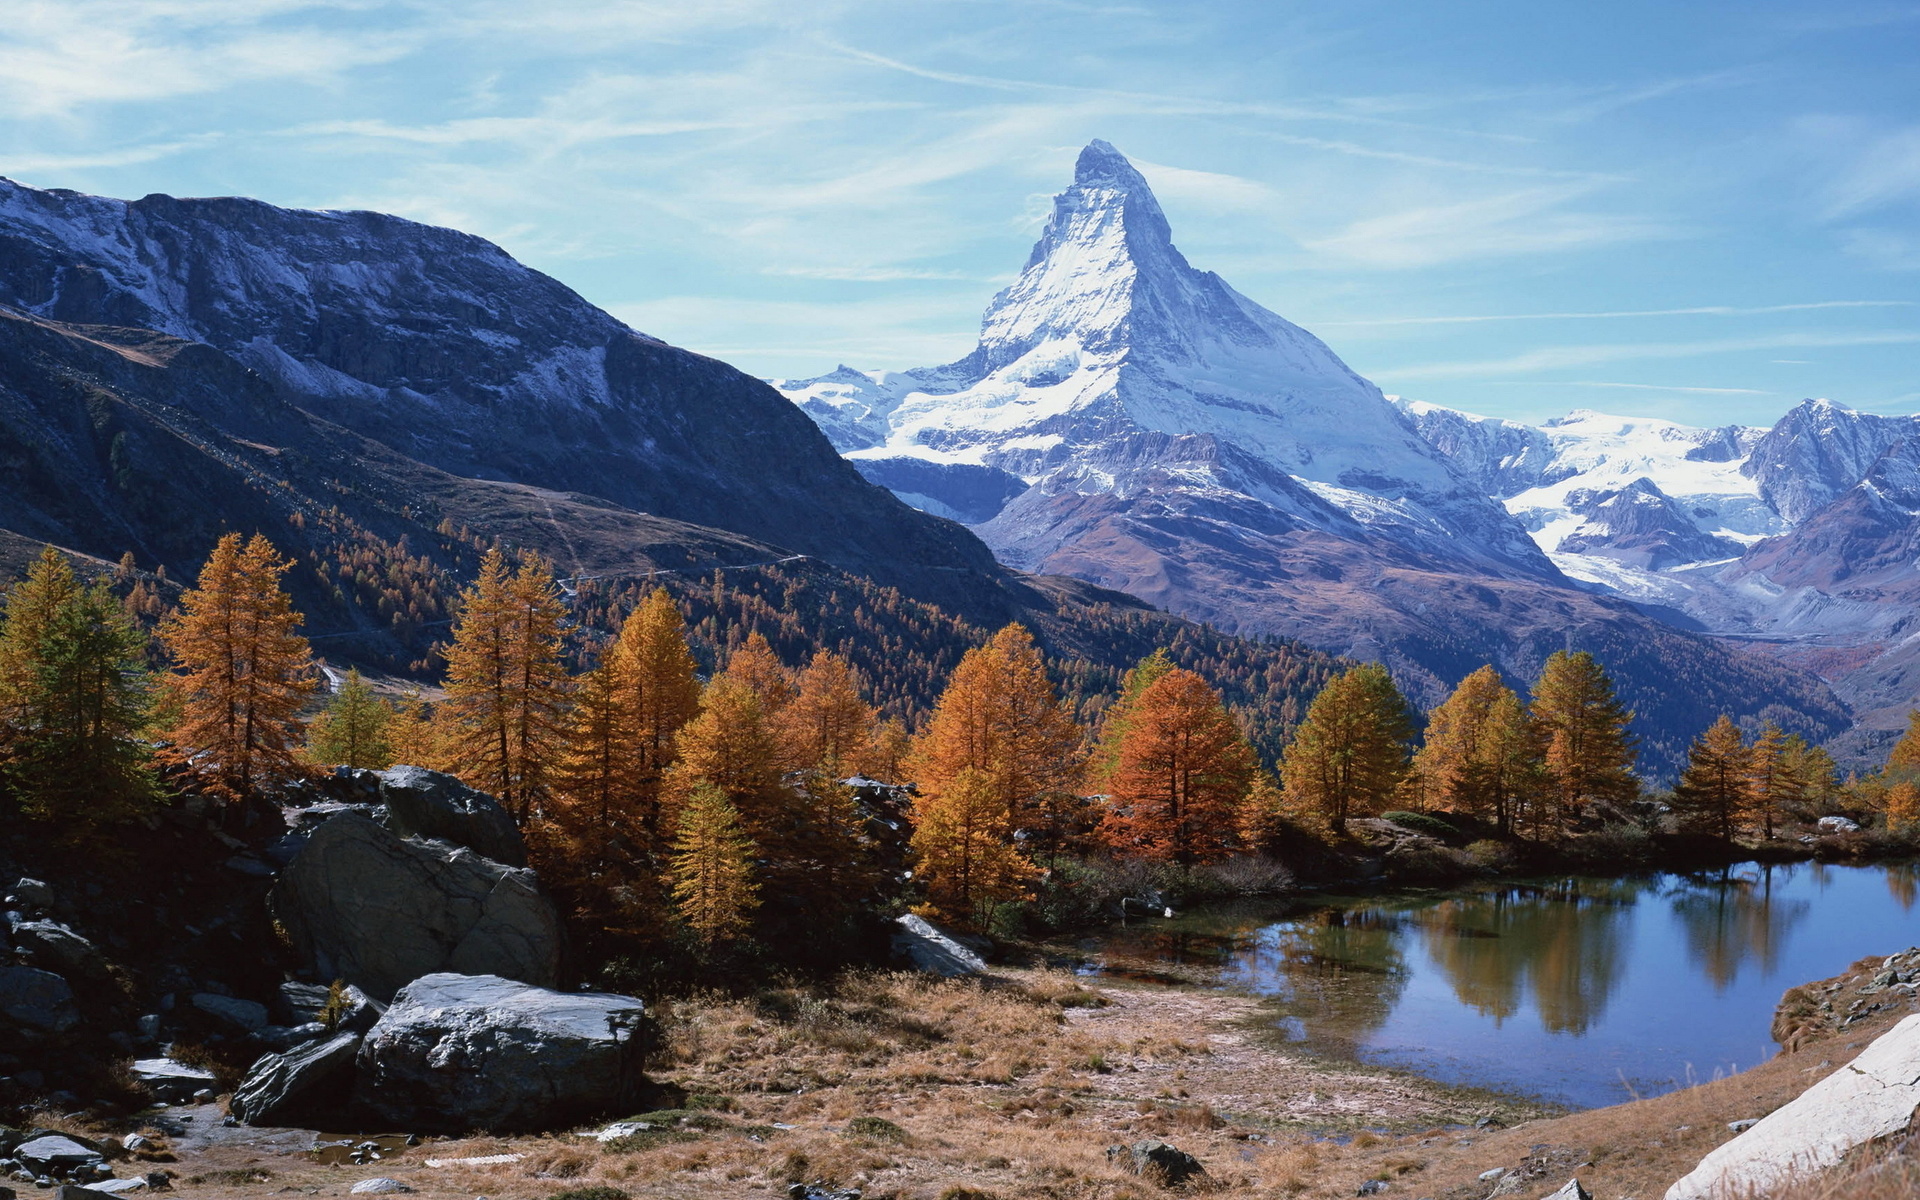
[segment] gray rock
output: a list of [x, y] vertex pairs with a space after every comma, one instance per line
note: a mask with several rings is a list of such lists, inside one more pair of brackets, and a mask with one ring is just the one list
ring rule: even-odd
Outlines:
[[387, 1194], [412, 1192], [411, 1187], [391, 1178], [381, 1177], [358, 1181], [349, 1188], [350, 1194]]
[[918, 970], [947, 977], [957, 977], [984, 974], [987, 966], [981, 956], [962, 944], [952, 935], [915, 914], [905, 914], [896, 919], [892, 942], [895, 953], [909, 962]]
[[1920, 1013], [1905, 1018], [1846, 1064], [1702, 1159], [1695, 1169], [1667, 1189], [1666, 1200], [1721, 1200], [1767, 1193], [1833, 1166], [1855, 1147], [1905, 1130], [1920, 1099]]
[[265, 1006], [255, 1002], [206, 992], [193, 994], [190, 1001], [194, 1008], [211, 1015], [242, 1032], [254, 1032], [267, 1027], [269, 1015]]
[[184, 1104], [190, 1101], [194, 1093], [215, 1084], [215, 1077], [211, 1071], [186, 1065], [165, 1057], [135, 1060], [131, 1068], [133, 1076], [157, 1099], [170, 1104]]
[[[291, 1035], [310, 1026], [318, 1026], [331, 992], [330, 986], [290, 982], [281, 984], [279, 991], [280, 1005], [297, 1024]], [[339, 1016], [335, 1031], [364, 1033], [372, 1027], [386, 1007], [360, 988], [347, 983], [343, 988], [344, 1011]]]
[[1818, 820], [1817, 826], [1823, 833], [1848, 833], [1858, 831], [1860, 827], [1857, 823], [1847, 817], [1834, 815], [1823, 817]]
[[121, 1145], [123, 1149], [129, 1152], [135, 1152], [154, 1149], [155, 1143], [138, 1133], [129, 1133], [122, 1140]]
[[106, 959], [93, 943], [66, 926], [50, 920], [25, 921], [13, 927], [11, 934], [16, 950], [42, 966], [90, 979], [100, 979], [106, 976]]
[[101, 1162], [103, 1157], [99, 1151], [64, 1135], [48, 1134], [20, 1144], [14, 1151], [14, 1157], [28, 1168], [38, 1171], [64, 1173]]
[[1368, 1196], [1386, 1193], [1389, 1189], [1389, 1184], [1384, 1181], [1375, 1179], [1362, 1182], [1356, 1190], [1356, 1196]]
[[497, 862], [516, 867], [526, 866], [525, 846], [514, 820], [493, 797], [468, 787], [451, 775], [415, 766], [398, 766], [377, 773], [386, 813], [385, 824], [397, 834], [441, 839], [463, 846]]
[[7, 893], [16, 898], [20, 904], [37, 909], [51, 909], [56, 902], [56, 898], [52, 888], [46, 882], [24, 877], [17, 880]]
[[358, 1033], [342, 1033], [333, 1038], [284, 1053], [265, 1055], [255, 1062], [229, 1101], [230, 1114], [251, 1125], [281, 1125], [302, 1124], [340, 1114], [352, 1096], [355, 1060], [362, 1038]]
[[83, 1190], [98, 1194], [116, 1195], [147, 1189], [149, 1185], [145, 1178], [116, 1178], [87, 1184]]
[[457, 1133], [477, 1129], [504, 1132], [576, 1126], [630, 1101], [640, 1066], [631, 1033], [614, 1033], [610, 1021], [643, 1008], [640, 1000], [615, 994], [554, 992], [494, 976], [433, 974], [408, 984], [366, 1038], [358, 1055], [355, 1103], [386, 1126]]
[[0, 967], [0, 1030], [13, 1029], [33, 1035], [58, 1035], [71, 1031], [81, 1020], [70, 985], [59, 975], [32, 967]]
[[271, 896], [272, 911], [286, 929], [297, 952], [324, 977], [344, 978], [378, 999], [388, 998], [410, 981], [437, 972], [492, 974], [546, 987], [557, 980], [562, 943], [559, 914], [531, 870], [505, 866], [465, 848], [417, 838], [403, 838], [361, 815], [345, 814], [323, 824], [280, 877]]
[[1197, 1158], [1162, 1141], [1145, 1140], [1129, 1145], [1116, 1145], [1108, 1148], [1107, 1155], [1110, 1162], [1165, 1187], [1178, 1187], [1193, 1178], [1206, 1175], [1204, 1168]]
[[1542, 1200], [1593, 1200], [1592, 1193], [1580, 1183], [1579, 1179], [1575, 1178], [1570, 1180], [1558, 1190], [1547, 1196]]

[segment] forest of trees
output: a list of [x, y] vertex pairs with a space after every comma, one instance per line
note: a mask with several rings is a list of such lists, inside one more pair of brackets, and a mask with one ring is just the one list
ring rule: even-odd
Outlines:
[[[376, 769], [401, 761], [447, 771], [497, 798], [524, 830], [532, 858], [591, 952], [604, 959], [674, 945], [711, 961], [761, 946], [800, 957], [857, 941], [862, 920], [906, 904], [967, 927], [986, 927], [1070, 862], [1125, 859], [1185, 869], [1280, 852], [1289, 837], [1342, 838], [1357, 819], [1435, 813], [1499, 839], [1546, 841], [1623, 823], [1715, 838], [1768, 838], [1841, 802], [1898, 830], [1920, 822], [1920, 712], [1881, 773], [1843, 783], [1826, 753], [1769, 725], [1747, 734], [1724, 716], [1695, 741], [1686, 771], [1670, 794], [1648, 792], [1637, 776], [1629, 720], [1602, 665], [1586, 653], [1555, 653], [1523, 698], [1490, 665], [1472, 673], [1422, 720], [1381, 665], [1360, 664], [1333, 675], [1284, 723], [1290, 735], [1275, 755], [1256, 739], [1271, 730], [1228, 701], [1261, 686], [1227, 666], [1227, 694], [1193, 646], [1151, 648], [1098, 705], [1064, 693], [1032, 631], [1014, 623], [955, 653], [924, 705], [899, 706], [841, 646], [804, 645], [784, 622], [715, 624], [742, 593], [708, 589], [698, 628], [665, 588], [567, 597], [537, 554], [487, 550], [474, 583], [452, 602], [443, 691], [382, 696], [358, 673], [321, 672], [282, 581], [295, 566], [261, 536], [226, 535], [170, 611], [125, 572], [84, 584], [66, 557], [49, 547], [7, 595], [0, 627], [0, 799], [30, 819], [57, 820], [73, 839], [163, 800], [167, 784], [235, 802], [335, 764]], [[904, 829], [862, 804], [869, 779], [913, 786]], [[414, 622], [439, 610], [410, 604], [396, 616]], [[718, 652], [704, 679], [696, 643]]]

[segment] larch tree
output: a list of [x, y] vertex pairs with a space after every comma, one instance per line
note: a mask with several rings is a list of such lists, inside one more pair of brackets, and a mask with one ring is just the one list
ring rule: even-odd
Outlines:
[[1102, 716], [1099, 735], [1087, 764], [1087, 785], [1093, 792], [1107, 792], [1120, 765], [1121, 747], [1140, 696], [1150, 686], [1175, 668], [1166, 648], [1157, 648], [1127, 672], [1123, 679], [1120, 694]]
[[1292, 742], [1283, 750], [1280, 771], [1288, 800], [1299, 810], [1316, 813], [1334, 832], [1344, 832], [1348, 818], [1377, 813], [1393, 794], [1408, 763], [1407, 744], [1413, 734], [1405, 701], [1384, 666], [1363, 663], [1330, 680], [1314, 699]]
[[1024, 829], [1042, 849], [1057, 849], [1083, 817], [1077, 786], [1080, 780], [1081, 732], [1060, 704], [1042, 658], [1026, 628], [1011, 623], [984, 645], [968, 652], [957, 666], [910, 754], [906, 771], [926, 796], [940, 796], [966, 771], [978, 772], [990, 779], [1003, 807], [1008, 830]]
[[552, 797], [544, 807], [542, 840], [557, 842], [543, 857], [550, 874], [582, 882], [603, 877], [616, 861], [631, 859], [641, 847], [620, 836], [633, 821], [642, 786], [635, 749], [640, 741], [625, 703], [627, 662], [617, 653], [608, 653], [600, 665], [577, 678], [552, 782]]
[[1218, 694], [1198, 674], [1177, 668], [1162, 674], [1133, 699], [1119, 749], [1119, 763], [1111, 778], [1104, 830], [1108, 843], [1123, 855], [1190, 865], [1218, 860], [1236, 847], [1239, 810], [1254, 776], [1256, 759], [1238, 723], [1229, 715]]
[[1422, 807], [1464, 812], [1493, 822], [1502, 834], [1509, 832], [1525, 792], [1537, 784], [1538, 744], [1523, 706], [1490, 664], [1470, 673], [1443, 703], [1430, 712], [1423, 746], [1414, 757], [1410, 774], [1418, 785]]
[[870, 755], [877, 723], [877, 711], [865, 701], [849, 664], [840, 656], [820, 650], [798, 677], [796, 695], [773, 716], [785, 763], [791, 769], [813, 771], [833, 778], [861, 768]]
[[377, 696], [356, 668], [350, 668], [348, 675], [322, 712], [314, 720], [308, 731], [308, 755], [314, 762], [367, 769], [384, 769], [393, 763], [393, 752], [388, 733], [394, 714], [393, 707]]
[[914, 808], [915, 823], [910, 845], [917, 876], [926, 889], [928, 901], [943, 917], [972, 928], [987, 925], [996, 906], [1022, 897], [1038, 869], [1010, 844], [1011, 828], [1000, 783], [990, 772], [965, 767], [936, 794], [922, 795]]
[[1673, 801], [1680, 828], [1688, 832], [1707, 833], [1731, 841], [1749, 807], [1751, 755], [1737, 726], [1724, 714], [1690, 746], [1688, 764], [1674, 790]]
[[1775, 723], [1767, 722], [1748, 750], [1748, 789], [1750, 814], [1758, 819], [1765, 839], [1773, 839], [1776, 824], [1783, 813], [1802, 799], [1800, 784], [1785, 757], [1785, 736]]
[[780, 810], [786, 798], [781, 777], [779, 747], [762, 707], [760, 697], [750, 683], [725, 670], [711, 680], [702, 693], [700, 713], [680, 730], [676, 740], [676, 761], [667, 774], [662, 790], [662, 821], [677, 828], [679, 813], [689, 798], [703, 783], [718, 788], [736, 809], [749, 835], [769, 853], [774, 850], [760, 839], [776, 831]]
[[1623, 803], [1638, 795], [1639, 783], [1633, 772], [1635, 753], [1631, 736], [1626, 732], [1633, 716], [1616, 701], [1611, 680], [1590, 653], [1559, 651], [1549, 657], [1533, 690], [1531, 712], [1545, 739], [1545, 762], [1554, 807], [1548, 821], [1560, 824], [1588, 803]]
[[1920, 775], [1920, 708], [1909, 711], [1908, 726], [1891, 750], [1884, 772], [1890, 776], [1905, 774]]
[[496, 547], [485, 554], [476, 583], [463, 594], [448, 655], [447, 699], [438, 709], [463, 782], [493, 795], [523, 824], [545, 796], [561, 747], [570, 680], [560, 659], [565, 611], [547, 564], [535, 553], [523, 551], [516, 570], [509, 571], [505, 554]]
[[0, 730], [0, 766], [28, 815], [66, 821], [78, 833], [123, 816], [155, 794], [147, 747], [138, 740], [150, 710], [145, 637], [104, 582], [80, 586], [66, 557], [49, 546], [29, 569], [28, 576], [8, 593], [4, 619], [0, 621], [0, 711], [6, 715]]
[[709, 953], [722, 943], [736, 940], [750, 931], [753, 911], [759, 906], [759, 889], [754, 877], [755, 847], [725, 793], [712, 785], [694, 788], [680, 814], [669, 872], [672, 898], [681, 919]]
[[613, 656], [622, 673], [624, 719], [632, 729], [638, 813], [648, 844], [657, 844], [661, 837], [660, 812], [662, 780], [677, 757], [676, 738], [680, 731], [699, 712], [701, 696], [696, 664], [686, 642], [683, 616], [665, 589], [656, 588], [636, 607], [623, 624]]
[[728, 674], [751, 689], [757, 698], [762, 712], [771, 722], [796, 694], [793, 674], [780, 659], [762, 633], [755, 629], [728, 658], [726, 668]]
[[279, 581], [291, 565], [258, 533], [244, 543], [237, 532], [221, 537], [193, 588], [183, 594], [179, 610], [161, 626], [160, 637], [179, 669], [169, 682], [178, 719], [168, 738], [192, 756], [208, 786], [231, 797], [244, 797], [263, 781], [295, 773], [295, 750], [303, 741], [299, 712], [316, 687], [308, 642], [296, 632], [302, 620]]
[[1294, 815], [1279, 780], [1266, 769], [1257, 769], [1239, 806], [1236, 826], [1242, 845], [1258, 851], [1268, 850], [1280, 835], [1285, 824]]
[[1893, 784], [1887, 791], [1885, 813], [1887, 828], [1894, 832], [1908, 831], [1920, 824], [1920, 785], [1909, 778]]

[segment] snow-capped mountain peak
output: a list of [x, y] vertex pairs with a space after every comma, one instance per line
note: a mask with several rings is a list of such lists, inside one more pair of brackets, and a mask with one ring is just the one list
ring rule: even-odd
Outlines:
[[[1019, 278], [988, 304], [977, 349], [954, 364], [890, 374], [840, 371], [814, 380], [777, 381], [876, 482], [902, 479], [898, 459], [1005, 472], [1038, 489], [1038, 496], [1180, 494], [1239, 497], [1287, 523], [1341, 530], [1343, 537], [1364, 528], [1443, 557], [1551, 577], [1554, 571], [1515, 523], [1420, 436], [1374, 385], [1354, 373], [1323, 342], [1190, 264], [1172, 242], [1169, 225], [1145, 178], [1113, 146], [1097, 140], [1085, 148]], [[1024, 564], [1034, 561], [1034, 515], [987, 518], [1022, 531], [983, 535]], [[938, 511], [979, 512], [920, 489], [936, 478], [918, 470], [908, 501]], [[977, 503], [979, 478], [968, 479], [969, 503]], [[1010, 507], [1030, 511], [1039, 501], [1017, 500]]]

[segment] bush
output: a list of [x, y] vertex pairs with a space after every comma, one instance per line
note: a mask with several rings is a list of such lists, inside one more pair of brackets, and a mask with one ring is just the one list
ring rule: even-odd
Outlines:
[[1451, 823], [1434, 815], [1405, 811], [1390, 811], [1382, 814], [1382, 819], [1407, 830], [1445, 841], [1457, 839], [1461, 832]]
[[847, 1133], [852, 1136], [888, 1143], [900, 1143], [906, 1141], [908, 1136], [905, 1130], [894, 1122], [883, 1118], [870, 1116], [862, 1116], [851, 1119], [847, 1126]]
[[561, 1191], [551, 1196], [548, 1200], [630, 1200], [629, 1194], [621, 1189], [603, 1185], [599, 1185]]

